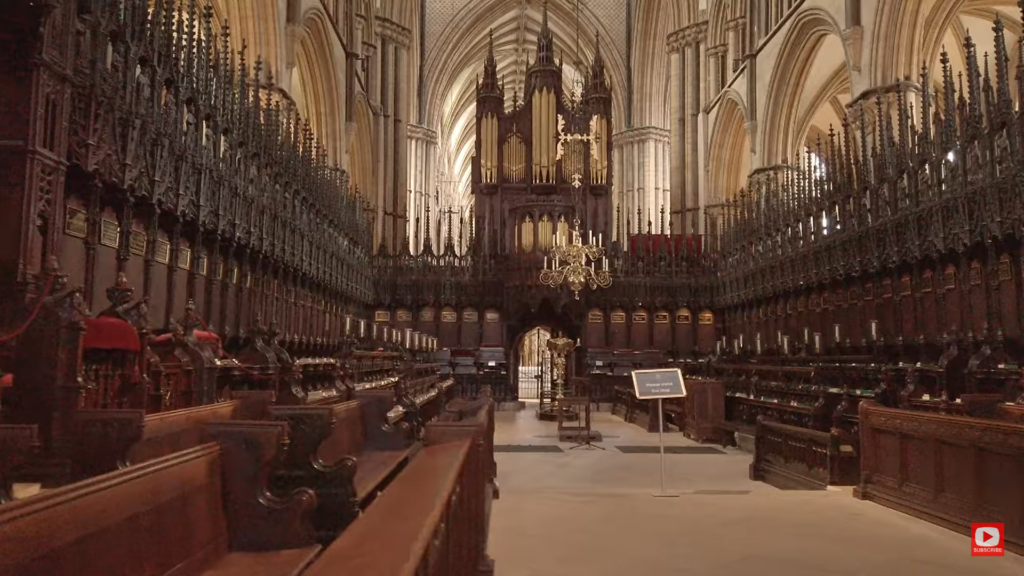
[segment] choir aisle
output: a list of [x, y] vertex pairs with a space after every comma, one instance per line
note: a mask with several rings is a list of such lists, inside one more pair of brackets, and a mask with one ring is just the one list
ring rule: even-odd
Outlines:
[[[605, 450], [569, 449], [573, 444], [556, 442], [554, 423], [538, 421], [533, 410], [497, 413], [495, 439], [501, 498], [492, 507], [489, 550], [501, 576], [774, 576], [830, 576], [834, 575], [895, 576], [1007, 576], [1024, 574], [1024, 558], [1010, 553], [1005, 558], [971, 558], [968, 537], [869, 502], [854, 500], [849, 488], [818, 492], [781, 490], [748, 479], [748, 453], [692, 443], [677, 433], [666, 434], [666, 445], [697, 448], [696, 453], [666, 455], [669, 491], [681, 494], [679, 498], [653, 498], [659, 483], [658, 454], [624, 453], [615, 446], [657, 446], [658, 437], [607, 413], [595, 414], [594, 429], [605, 434]], [[502, 451], [502, 446], [512, 446], [515, 452]]]

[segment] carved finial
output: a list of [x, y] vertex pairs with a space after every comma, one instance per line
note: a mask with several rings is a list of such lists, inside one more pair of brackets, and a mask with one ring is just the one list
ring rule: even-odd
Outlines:
[[131, 300], [135, 289], [128, 285], [127, 277], [124, 272], [119, 273], [114, 285], [106, 289], [106, 297], [111, 304], [111, 308], [116, 309], [120, 308], [128, 304]]

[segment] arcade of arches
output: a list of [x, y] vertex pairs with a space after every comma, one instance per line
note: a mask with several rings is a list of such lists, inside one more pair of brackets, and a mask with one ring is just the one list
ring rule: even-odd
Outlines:
[[[1024, 25], [1024, 2], [1004, 0], [7, 0], [0, 9], [0, 491], [0, 576], [207, 573], [416, 575], [1024, 574]], [[685, 390], [653, 401], [640, 369], [683, 375]]]

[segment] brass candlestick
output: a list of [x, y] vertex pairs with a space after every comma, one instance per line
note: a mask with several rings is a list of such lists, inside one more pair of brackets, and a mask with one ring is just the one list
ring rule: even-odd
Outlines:
[[555, 386], [556, 399], [564, 399], [564, 382], [566, 363], [566, 356], [572, 351], [575, 346], [575, 342], [568, 338], [560, 337], [547, 340], [547, 348], [552, 352], [553, 378]]

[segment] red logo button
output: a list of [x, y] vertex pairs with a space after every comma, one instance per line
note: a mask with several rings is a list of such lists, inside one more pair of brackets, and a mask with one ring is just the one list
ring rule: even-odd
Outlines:
[[971, 523], [971, 534], [972, 556], [1004, 556], [1004, 523]]

